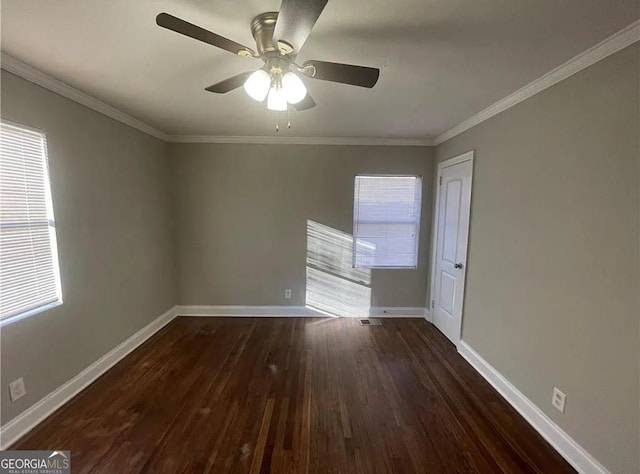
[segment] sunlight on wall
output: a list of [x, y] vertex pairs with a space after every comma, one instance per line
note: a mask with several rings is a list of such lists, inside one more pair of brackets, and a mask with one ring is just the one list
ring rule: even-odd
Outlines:
[[371, 280], [370, 270], [365, 268], [353, 268], [353, 237], [348, 234], [327, 226], [308, 220], [307, 223], [307, 265], [348, 279], [366, 284], [370, 284]]
[[307, 224], [307, 249], [306, 272], [307, 276], [306, 295], [306, 307], [332, 316], [362, 318], [370, 315], [371, 290], [369, 286], [371, 282], [371, 273], [369, 269], [359, 268], [353, 268], [353, 237], [348, 234], [308, 219]]

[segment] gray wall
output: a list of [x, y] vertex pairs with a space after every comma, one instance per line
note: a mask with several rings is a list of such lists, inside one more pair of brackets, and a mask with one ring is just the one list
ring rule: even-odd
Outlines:
[[[372, 273], [371, 306], [425, 306], [427, 282], [433, 172], [432, 149], [421, 147], [395, 147], [190, 144], [173, 144], [171, 150], [176, 196], [177, 252], [180, 305], [305, 305], [306, 224], [309, 219], [350, 234], [352, 233], [354, 177], [358, 173], [417, 174], [424, 176], [424, 181], [419, 263], [418, 270], [377, 270]], [[285, 300], [283, 294], [285, 288], [293, 289], [293, 299]]]
[[[170, 197], [170, 170], [166, 144], [158, 140], [17, 77], [2, 71], [2, 117], [42, 129], [47, 133], [51, 182], [59, 252], [64, 304], [55, 308], [1, 328], [1, 372], [2, 424], [6, 422], [58, 387], [173, 306], [176, 300]], [[23, 376], [28, 394], [13, 404], [9, 400], [6, 388], [9, 382]]]
[[[352, 230], [353, 180], [356, 173], [421, 173], [425, 178], [419, 265], [417, 270], [373, 271], [373, 306], [424, 306], [426, 299], [434, 160], [431, 148], [182, 144], [168, 145], [3, 71], [2, 76], [2, 116], [47, 131], [64, 300], [62, 306], [1, 329], [2, 386], [23, 375], [29, 394], [14, 404], [2, 393], [2, 423], [10, 420], [175, 304], [304, 305], [306, 224], [308, 218], [348, 233]], [[640, 340], [639, 189], [638, 45], [634, 45], [439, 146], [434, 155], [439, 161], [475, 148], [476, 155], [463, 339], [613, 472], [638, 473]], [[566, 413], [561, 415], [549, 405], [554, 384], [568, 394]], [[283, 288], [293, 288], [293, 299], [283, 300]]]
[[[437, 147], [436, 158], [441, 161], [472, 149], [476, 150], [474, 175], [467, 284], [463, 322], [463, 339], [605, 466], [615, 473], [639, 473], [639, 358], [639, 240], [639, 50], [636, 44]], [[568, 394], [565, 414], [561, 414], [550, 405], [554, 385]]]

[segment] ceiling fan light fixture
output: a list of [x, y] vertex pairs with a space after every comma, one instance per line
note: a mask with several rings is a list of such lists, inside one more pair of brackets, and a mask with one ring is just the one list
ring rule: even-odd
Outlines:
[[305, 98], [307, 94], [307, 90], [302, 80], [295, 74], [291, 72], [287, 72], [282, 79], [282, 87], [285, 92], [287, 102], [291, 104], [297, 104]]
[[271, 80], [270, 76], [266, 71], [259, 69], [251, 74], [244, 83], [244, 88], [247, 94], [253, 99], [260, 102], [264, 101], [268, 94], [271, 86]]
[[157, 25], [163, 28], [243, 57], [262, 60], [265, 64], [260, 70], [243, 72], [205, 88], [206, 91], [218, 94], [225, 94], [243, 86], [247, 94], [256, 101], [263, 102], [267, 98], [267, 109], [281, 111], [287, 111], [290, 103], [298, 112], [316, 107], [316, 103], [308, 92], [301, 78], [334, 82], [368, 88], [374, 87], [380, 76], [380, 69], [349, 64], [312, 60], [306, 61], [300, 66], [294, 62], [329, 0], [281, 0], [280, 10], [261, 13], [251, 21], [251, 32], [257, 48], [254, 50], [199, 26], [165, 12], [158, 14], [156, 18]]
[[288, 107], [286, 91], [281, 87], [277, 87], [274, 85], [270, 90], [268, 95], [267, 102], [267, 109], [275, 111], [286, 111]]

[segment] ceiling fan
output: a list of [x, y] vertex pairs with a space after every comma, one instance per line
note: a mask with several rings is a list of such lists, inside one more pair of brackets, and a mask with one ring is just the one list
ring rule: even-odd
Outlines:
[[243, 86], [248, 95], [254, 99], [261, 102], [267, 99], [267, 109], [286, 112], [290, 103], [299, 111], [310, 109], [316, 105], [298, 74], [314, 79], [372, 88], [379, 78], [379, 69], [353, 65], [313, 60], [306, 61], [301, 65], [296, 64], [296, 58], [315, 24], [326, 5], [328, 0], [282, 0], [280, 11], [262, 13], [252, 20], [251, 29], [257, 47], [256, 51], [167, 13], [160, 13], [156, 18], [156, 23], [162, 27], [217, 47], [246, 58], [260, 59], [265, 63], [260, 69], [239, 74], [205, 88], [209, 92], [223, 94]]

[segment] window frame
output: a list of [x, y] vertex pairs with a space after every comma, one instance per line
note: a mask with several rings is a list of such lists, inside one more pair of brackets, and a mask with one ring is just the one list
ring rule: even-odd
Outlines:
[[[422, 190], [424, 181], [422, 175], [406, 174], [385, 174], [363, 173], [357, 173], [354, 178], [354, 187], [353, 194], [354, 198], [353, 215], [353, 262], [352, 264], [353, 268], [400, 270], [417, 270], [419, 265], [419, 252], [420, 232], [422, 213]], [[415, 257], [415, 264], [411, 266], [385, 265], [374, 265], [370, 266], [360, 265], [356, 265], [357, 257], [357, 249], [356, 223], [359, 222], [357, 218], [359, 198], [356, 202], [356, 182], [359, 177], [390, 178], [414, 178], [420, 183], [416, 187], [416, 191], [417, 197], [416, 201], [419, 205], [416, 222]]]
[[63, 297], [59, 256], [59, 250], [57, 240], [57, 229], [54, 210], [49, 159], [49, 155], [47, 135], [44, 130], [29, 125], [4, 118], [0, 118], [0, 124], [19, 129], [40, 135], [42, 139], [42, 158], [45, 171], [44, 188], [46, 212], [47, 216], [51, 255], [56, 292], [56, 300], [44, 302], [38, 306], [30, 308], [19, 313], [4, 317], [0, 316], [0, 328], [23, 319], [39, 314], [63, 304]]

